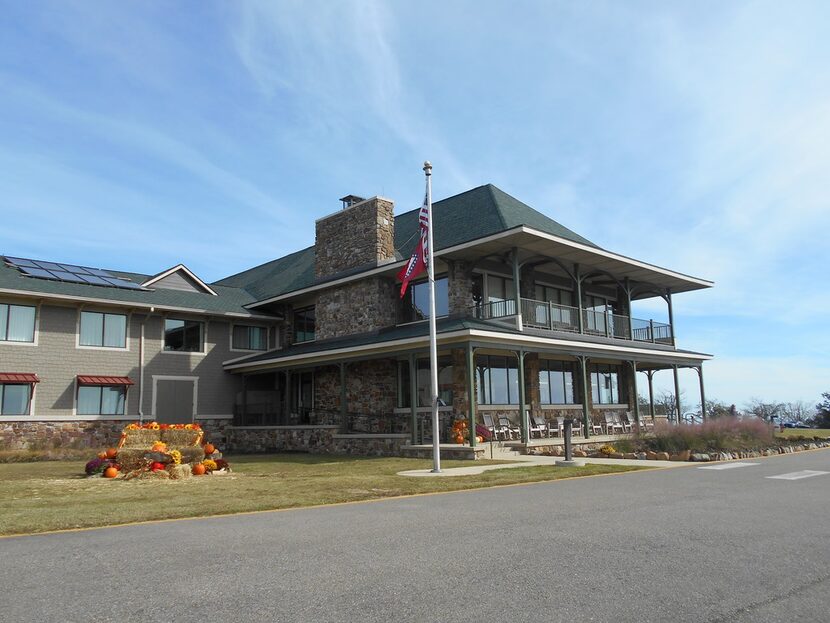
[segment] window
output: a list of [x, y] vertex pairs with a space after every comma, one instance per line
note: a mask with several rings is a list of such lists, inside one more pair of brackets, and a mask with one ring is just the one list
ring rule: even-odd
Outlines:
[[34, 342], [35, 312], [35, 307], [9, 304], [0, 304], [0, 341], [21, 342]]
[[125, 411], [126, 386], [80, 386], [78, 389], [78, 396], [77, 413], [80, 415], [123, 415]]
[[120, 348], [126, 348], [126, 316], [121, 314], [90, 312], [83, 311], [81, 315], [79, 345], [84, 346], [90, 346]]
[[263, 327], [240, 325], [234, 325], [232, 337], [232, 348], [240, 350], [267, 350], [267, 329]]
[[171, 319], [165, 319], [164, 326], [164, 350], [175, 352], [203, 352], [203, 323], [198, 321]]
[[0, 415], [29, 415], [31, 400], [32, 384], [0, 384]]
[[316, 315], [314, 306], [298, 309], [294, 311], [294, 339], [295, 343], [310, 341], [315, 340], [315, 327]]
[[[438, 356], [438, 388], [439, 406], [448, 406], [453, 404], [453, 365], [449, 356]], [[427, 407], [431, 406], [430, 358], [420, 358], [416, 360], [417, 378], [417, 387], [418, 407]], [[408, 361], [398, 361], [398, 390], [397, 407], [402, 408], [410, 408], [411, 404], [410, 397], [410, 374]]]
[[[406, 323], [429, 319], [429, 293], [428, 280], [410, 284], [400, 304], [399, 323]], [[448, 289], [448, 281], [446, 277], [442, 277], [435, 280], [435, 295], [436, 317], [447, 316], [449, 312]]]
[[619, 383], [620, 371], [620, 366], [605, 364], [594, 364], [590, 366], [591, 374], [592, 399], [594, 404], [620, 404], [621, 400]]
[[518, 372], [516, 359], [512, 357], [488, 355], [480, 355], [475, 358], [478, 378], [478, 403], [483, 405], [502, 404], [517, 404], [519, 397]]
[[588, 295], [584, 295], [583, 299], [585, 314], [585, 326], [586, 330], [603, 334], [607, 333], [606, 332], [607, 314], [612, 311], [611, 306], [606, 298], [598, 296]]
[[494, 275], [487, 275], [486, 284], [486, 295], [492, 317], [501, 317], [516, 314], [515, 293], [513, 279]]
[[540, 402], [544, 405], [575, 404], [573, 364], [571, 362], [548, 360], [540, 360], [539, 380], [540, 386]]
[[535, 286], [535, 296], [536, 300], [546, 302], [551, 302], [558, 305], [571, 306], [572, 304], [572, 295], [571, 291], [536, 283]]

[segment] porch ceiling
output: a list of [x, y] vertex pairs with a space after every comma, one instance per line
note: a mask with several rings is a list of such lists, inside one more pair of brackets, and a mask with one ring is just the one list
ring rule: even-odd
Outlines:
[[[690, 276], [601, 249], [561, 238], [523, 226], [509, 231], [499, 236], [469, 243], [469, 246], [462, 245], [441, 256], [472, 261], [488, 255], [503, 255], [508, 253], [515, 247], [520, 248], [520, 261], [540, 256], [545, 257], [556, 258], [566, 264], [579, 263], [583, 271], [606, 271], [621, 280], [628, 278], [633, 281], [648, 284], [662, 289], [669, 288], [675, 293], [690, 291], [711, 287], [713, 282]], [[645, 293], [642, 298], [654, 295]]]

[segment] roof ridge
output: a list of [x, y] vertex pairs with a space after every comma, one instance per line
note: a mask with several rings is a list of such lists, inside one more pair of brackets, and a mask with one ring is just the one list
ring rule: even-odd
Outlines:
[[[316, 245], [311, 245], [304, 248], [287, 254], [261, 263], [252, 267], [227, 276], [210, 283], [210, 285], [226, 285], [221, 283], [222, 282], [266, 266], [266, 265], [285, 260], [291, 257], [308, 251], [315, 248]], [[225, 286], [228, 287], [240, 287], [238, 286]]]
[[506, 193], [491, 183], [488, 183], [486, 186], [494, 205], [496, 206], [496, 210], [502, 226], [503, 228], [507, 228], [507, 223], [503, 213], [502, 208], [495, 194], [494, 190], [498, 190], [503, 193], [508, 194]]

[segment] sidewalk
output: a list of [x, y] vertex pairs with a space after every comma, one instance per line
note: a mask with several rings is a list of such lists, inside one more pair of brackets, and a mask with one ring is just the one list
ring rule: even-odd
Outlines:
[[[538, 466], [555, 465], [556, 461], [565, 460], [563, 457], [525, 455], [514, 459], [499, 457], [499, 460], [505, 460], [504, 464], [478, 465], [473, 465], [466, 467], [443, 469], [441, 473], [433, 473], [428, 469], [401, 471], [397, 475], [413, 477], [445, 477], [475, 475], [491, 470]], [[668, 461], [580, 457], [575, 460], [583, 461], [587, 464], [610, 465], [629, 465], [645, 467], [680, 467], [691, 463], [679, 461]]]

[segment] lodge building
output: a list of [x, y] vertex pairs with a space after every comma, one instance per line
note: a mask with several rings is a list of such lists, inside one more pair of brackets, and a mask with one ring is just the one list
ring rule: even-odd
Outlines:
[[[415, 281], [401, 300], [396, 275], [416, 245], [417, 210], [395, 216], [392, 200], [348, 195], [339, 210], [316, 221], [316, 245], [209, 284], [180, 264], [154, 276], [8, 256], [0, 263], [0, 448], [112, 444], [126, 421], [199, 422], [216, 441], [235, 451], [295, 450], [396, 455], [430, 442], [429, 413], [428, 303], [426, 281]], [[654, 415], [653, 407], [642, 410], [637, 397], [658, 370], [677, 376], [677, 368], [693, 368], [699, 373], [702, 404], [704, 354], [677, 347], [671, 300], [676, 294], [711, 287], [713, 283], [605, 250], [490, 184], [433, 203], [439, 381], [443, 437], [454, 419], [462, 417], [474, 425], [499, 416], [508, 418], [521, 442], [531, 442], [534, 418], [576, 417], [586, 437], [606, 413], [619, 413], [632, 420]], [[632, 301], [661, 298], [667, 307], [667, 323], [632, 318]]]

